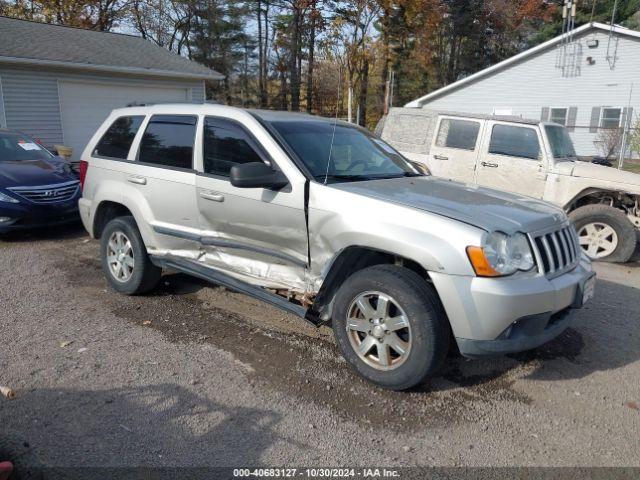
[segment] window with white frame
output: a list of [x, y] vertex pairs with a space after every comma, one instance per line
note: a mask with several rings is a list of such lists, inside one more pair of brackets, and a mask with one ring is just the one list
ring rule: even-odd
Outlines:
[[567, 122], [567, 118], [568, 110], [567, 108], [550, 108], [550, 116], [549, 121], [556, 123], [566, 126]]
[[622, 109], [620, 108], [612, 108], [604, 107], [601, 109], [600, 126], [602, 128], [606, 128], [610, 129], [619, 128], [621, 123]]

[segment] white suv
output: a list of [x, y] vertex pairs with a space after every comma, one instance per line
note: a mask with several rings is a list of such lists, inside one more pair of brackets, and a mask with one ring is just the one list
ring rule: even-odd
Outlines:
[[592, 296], [595, 280], [589, 260], [581, 253], [575, 232], [563, 211], [540, 201], [424, 176], [390, 146], [357, 126], [301, 114], [245, 110], [213, 105], [162, 105], [115, 110], [84, 150], [81, 171], [83, 197], [79, 202], [82, 221], [92, 236], [100, 238], [103, 270], [113, 288], [128, 295], [147, 292], [158, 283], [163, 268], [185, 272], [254, 296], [304, 318], [315, 325], [332, 324], [341, 353], [362, 376], [386, 388], [406, 389], [420, 382], [441, 366], [453, 337], [461, 353], [471, 357], [531, 349], [553, 338], [568, 326], [572, 312]]

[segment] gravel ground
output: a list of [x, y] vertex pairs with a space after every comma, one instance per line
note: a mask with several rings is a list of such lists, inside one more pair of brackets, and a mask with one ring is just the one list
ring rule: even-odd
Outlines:
[[550, 344], [531, 352], [490, 360], [448, 359], [442, 374], [412, 393], [385, 392], [369, 385], [352, 373], [338, 354], [328, 328], [317, 329], [260, 302], [178, 274], [167, 274], [160, 290], [146, 297], [120, 297], [109, 289], [100, 271], [97, 241], [89, 240], [79, 226], [65, 230], [12, 235], [0, 241], [0, 384], [17, 389], [16, 400], [0, 399], [0, 437], [12, 439], [45, 465], [68, 466], [437, 466], [640, 466], [637, 435], [640, 430], [640, 302], [640, 264], [597, 266], [599, 280], [595, 299], [577, 316], [574, 326]]

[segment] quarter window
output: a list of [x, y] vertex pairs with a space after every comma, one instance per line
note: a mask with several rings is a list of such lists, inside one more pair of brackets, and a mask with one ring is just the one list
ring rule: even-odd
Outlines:
[[603, 108], [601, 115], [600, 128], [609, 128], [611, 129], [620, 127], [621, 119], [621, 108]]
[[92, 155], [126, 160], [133, 141], [145, 116], [126, 116], [117, 118], [103, 136], [94, 150]]
[[204, 173], [228, 177], [232, 166], [240, 164], [263, 161], [260, 155], [252, 146], [252, 142], [248, 134], [239, 126], [233, 123], [220, 119], [206, 118], [204, 126], [203, 150], [204, 162]]
[[532, 159], [538, 159], [540, 154], [540, 148], [536, 130], [530, 128], [505, 125], [494, 125], [492, 132], [489, 150], [489, 153], [517, 157]]
[[193, 169], [193, 150], [197, 121], [197, 117], [181, 116], [158, 115], [151, 118], [141, 141], [139, 156], [140, 162], [176, 168]]
[[550, 108], [550, 121], [562, 125], [566, 125], [568, 108]]
[[478, 122], [464, 120], [448, 119], [441, 119], [440, 126], [436, 141], [436, 146], [461, 149], [474, 151], [480, 127]]

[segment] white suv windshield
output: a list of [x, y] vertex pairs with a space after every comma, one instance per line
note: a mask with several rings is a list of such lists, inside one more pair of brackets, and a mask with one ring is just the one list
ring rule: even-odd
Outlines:
[[319, 120], [285, 121], [270, 121], [271, 125], [306, 166], [313, 176], [320, 181], [324, 181], [326, 175], [328, 182], [367, 180], [421, 175], [409, 162], [390, 146], [381, 140], [372, 136], [359, 128], [343, 124], [335, 125], [331, 122]]
[[576, 157], [575, 150], [571, 139], [565, 127], [553, 125], [546, 125], [544, 128], [551, 147], [553, 157], [556, 159], [570, 159]]

